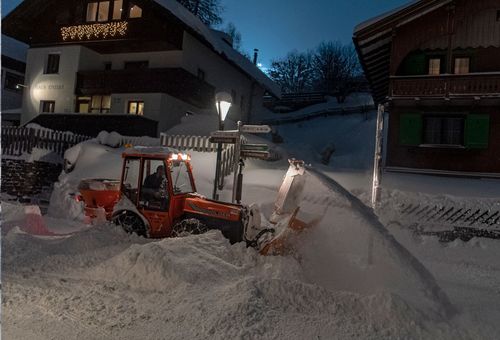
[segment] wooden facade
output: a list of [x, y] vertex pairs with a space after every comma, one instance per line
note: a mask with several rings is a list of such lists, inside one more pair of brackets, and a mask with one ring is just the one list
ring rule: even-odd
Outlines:
[[363, 66], [371, 85], [376, 102], [385, 104], [389, 114], [389, 124], [386, 166], [390, 168], [424, 170], [486, 174], [500, 174], [500, 0], [429, 0], [413, 3], [399, 10], [359, 26], [354, 33], [354, 40]]

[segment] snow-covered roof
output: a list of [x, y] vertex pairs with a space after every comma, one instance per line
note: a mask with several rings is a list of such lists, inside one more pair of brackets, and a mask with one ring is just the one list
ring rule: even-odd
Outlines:
[[166, 9], [201, 36], [212, 46], [215, 51], [235, 64], [243, 71], [258, 82], [263, 88], [274, 95], [279, 97], [281, 93], [279, 86], [263, 73], [259, 68], [224, 41], [221, 35], [215, 33], [197, 17], [175, 0], [153, 0]]
[[1, 54], [7, 56], [11, 58], [19, 61], [26, 62], [26, 56], [28, 47], [29, 46], [21, 42], [6, 35], [2, 34], [1, 39]]
[[369, 19], [355, 26], [354, 33], [358, 32], [371, 25], [381, 20], [385, 19], [398, 12], [404, 9], [409, 7], [414, 4], [421, 0], [412, 0], [410, 3], [400, 6], [394, 9], [381, 14], [375, 17]]

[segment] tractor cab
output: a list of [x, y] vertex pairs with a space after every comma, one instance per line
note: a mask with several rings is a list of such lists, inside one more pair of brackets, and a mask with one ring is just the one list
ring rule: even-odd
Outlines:
[[147, 234], [151, 237], [162, 237], [171, 235], [172, 224], [182, 216], [184, 203], [187, 196], [196, 192], [189, 156], [165, 147], [135, 147], [127, 150], [122, 154], [123, 164], [120, 189], [122, 197], [126, 197], [135, 207], [138, 211], [148, 222]]

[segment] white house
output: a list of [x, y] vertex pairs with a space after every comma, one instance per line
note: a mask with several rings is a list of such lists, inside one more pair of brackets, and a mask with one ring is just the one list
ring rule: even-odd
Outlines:
[[[77, 114], [82, 120], [100, 122], [99, 115], [119, 115], [120, 122], [127, 121], [127, 116], [136, 115], [157, 123], [157, 132], [163, 131], [176, 124], [187, 112], [211, 114], [215, 112], [214, 97], [216, 92], [223, 90], [232, 94], [233, 106], [231, 114], [245, 121], [251, 121], [253, 113], [262, 108], [262, 97], [266, 92], [276, 96], [280, 95], [279, 88], [251, 62], [232, 48], [230, 38], [221, 32], [212, 30], [174, 0], [114, 0], [110, 1], [84, 0], [25, 0], [4, 19], [2, 25], [4, 33], [30, 45], [28, 50], [21, 124], [28, 123], [41, 114]], [[108, 122], [119, 124], [117, 118]]]

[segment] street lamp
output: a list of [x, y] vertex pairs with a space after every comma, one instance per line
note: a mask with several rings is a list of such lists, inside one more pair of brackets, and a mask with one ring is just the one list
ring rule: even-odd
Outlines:
[[[226, 92], [218, 92], [215, 97], [216, 107], [218, 115], [219, 121], [219, 130], [222, 131], [224, 130], [224, 122], [226, 118], [232, 103], [232, 98], [230, 94]], [[217, 154], [216, 169], [213, 192], [213, 199], [216, 200], [218, 199], [217, 188], [219, 181], [221, 169], [220, 163], [221, 161], [222, 147], [222, 143], [218, 143]]]

